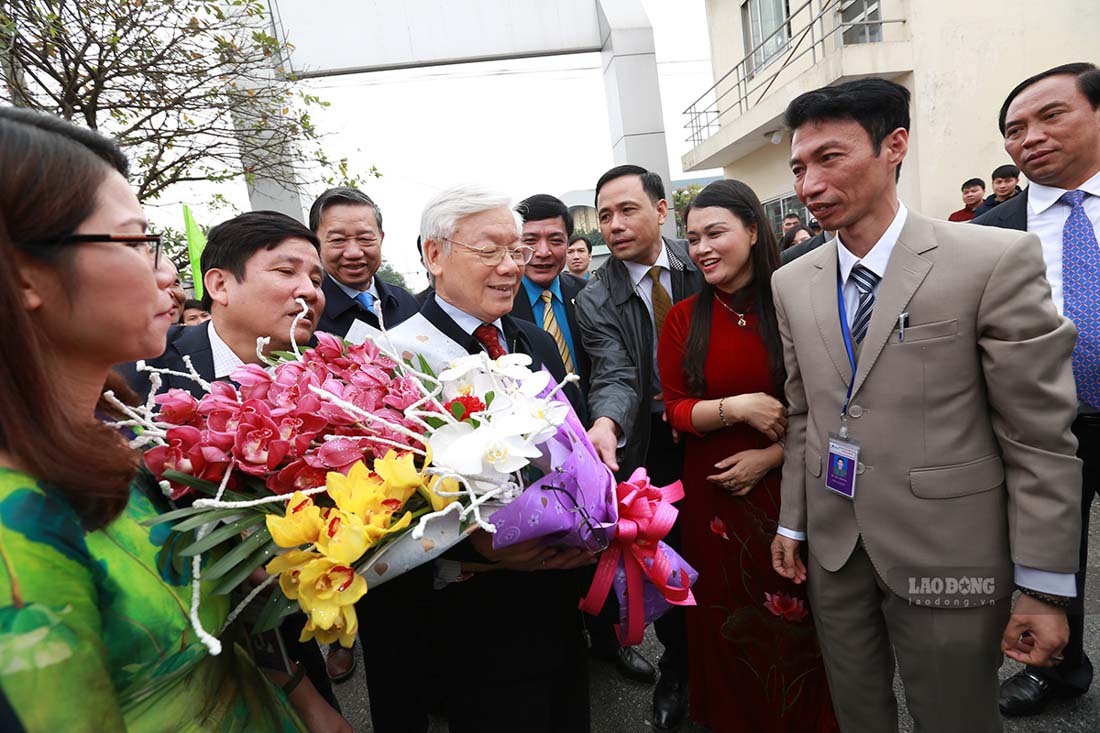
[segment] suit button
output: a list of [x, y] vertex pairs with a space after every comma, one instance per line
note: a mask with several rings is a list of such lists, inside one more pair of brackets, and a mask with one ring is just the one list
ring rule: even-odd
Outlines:
[[857, 475], [862, 474], [865, 472], [865, 467], [863, 463], [859, 462], [857, 465], [857, 472], [856, 470]]
[[863, 410], [861, 406], [857, 405], [851, 405], [849, 409], [848, 414], [853, 418], [858, 418], [862, 416]]

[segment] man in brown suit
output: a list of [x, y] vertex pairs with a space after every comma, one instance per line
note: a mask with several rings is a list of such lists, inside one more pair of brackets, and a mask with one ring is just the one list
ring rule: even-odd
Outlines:
[[[864, 79], [804, 93], [787, 108], [796, 191], [812, 213], [836, 238], [774, 274], [773, 287], [788, 376], [789, 419], [779, 530], [773, 545], [773, 561], [780, 575], [808, 584], [811, 604], [840, 726], [847, 733], [897, 730], [897, 710], [891, 685], [896, 655], [910, 711], [921, 731], [1000, 731], [997, 671], [1004, 654], [1028, 664], [1056, 663], [1068, 636], [1064, 608], [1075, 594], [1079, 526], [1080, 464], [1070, 426], [1077, 408], [1070, 358], [1076, 331], [1054, 308], [1038, 241], [1034, 235], [953, 225], [911, 213], [897, 198], [897, 175], [908, 148], [909, 92], [882, 79]], [[808, 541], [808, 562], [799, 556], [801, 541]], [[1010, 609], [1014, 587], [1023, 593]]]

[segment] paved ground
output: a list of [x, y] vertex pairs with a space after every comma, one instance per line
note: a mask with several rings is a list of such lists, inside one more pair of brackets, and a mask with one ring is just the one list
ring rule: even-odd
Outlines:
[[[652, 686], [629, 681], [619, 676], [609, 664], [593, 661], [590, 668], [593, 733], [634, 733], [652, 730], [649, 720]], [[1021, 719], [1005, 719], [1005, 733], [1095, 733], [1100, 730], [1100, 679], [1090, 691], [1079, 699], [1056, 704], [1041, 716]], [[1087, 650], [1094, 663], [1100, 662], [1100, 505], [1096, 505], [1093, 512], [1090, 537], [1090, 575], [1093, 580], [1089, 587], [1085, 638]], [[373, 733], [369, 715], [369, 707], [360, 659], [357, 663], [356, 675], [335, 688], [345, 714], [358, 733]], [[641, 651], [654, 662], [659, 656], [660, 647], [650, 629]], [[899, 679], [894, 680], [902, 711], [901, 732], [911, 733], [914, 725], [904, 710], [904, 702]], [[682, 733], [705, 733], [709, 729], [689, 723], [681, 728]], [[1019, 666], [1007, 660], [1001, 671], [1002, 678], [1015, 673]], [[445, 733], [447, 729], [444, 720], [433, 721], [431, 733]], [[361, 652], [357, 643], [356, 656]]]

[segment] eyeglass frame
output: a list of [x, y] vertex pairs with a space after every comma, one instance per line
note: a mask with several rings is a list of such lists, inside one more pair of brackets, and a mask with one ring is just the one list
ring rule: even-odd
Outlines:
[[[605, 527], [594, 521], [582, 502], [584, 498], [582, 489], [577, 484], [577, 494], [581, 498], [581, 502], [563, 487], [547, 483], [543, 488], [557, 494], [563, 494], [568, 497], [574, 508], [570, 508], [558, 497], [558, 503], [565, 511], [577, 514], [581, 517], [583, 526], [588, 530], [588, 539], [581, 537], [582, 541], [590, 552], [596, 553], [606, 551], [610, 545], [610, 538]], [[589, 544], [589, 539], [595, 539], [597, 549], [593, 549]]]
[[[525, 266], [530, 263], [533, 258], [535, 253], [535, 249], [527, 245], [523, 245], [513, 248], [498, 246], [491, 248], [482, 247], [471, 245], [446, 237], [441, 237], [446, 241], [466, 248], [478, 254], [481, 262], [487, 266], [494, 267], [499, 266], [504, 260], [505, 256], [503, 253], [498, 260], [494, 262], [488, 262], [483, 258], [493, 250], [505, 252], [517, 265]], [[526, 253], [525, 259], [521, 261], [516, 259], [512, 253]]]
[[120, 243], [129, 245], [144, 244], [153, 246], [153, 257], [154, 269], [158, 268], [161, 256], [163, 235], [159, 233], [147, 233], [130, 235], [116, 234], [73, 234], [63, 237], [58, 243], [63, 244], [98, 243]]

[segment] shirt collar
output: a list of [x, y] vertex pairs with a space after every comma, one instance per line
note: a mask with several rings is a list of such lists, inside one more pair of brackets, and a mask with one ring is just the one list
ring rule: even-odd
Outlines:
[[885, 274], [888, 262], [893, 249], [896, 244], [907, 218], [908, 211], [905, 205], [899, 201], [898, 209], [892, 222], [877, 242], [863, 258], [858, 258], [844, 246], [838, 231], [835, 236], [838, 252], [840, 273], [842, 284], [846, 284], [851, 271], [856, 264], [860, 264], [877, 275], [881, 279]]
[[532, 307], [542, 296], [543, 289], [549, 289], [554, 297], [560, 302], [564, 302], [560, 282], [561, 280], [560, 275], [553, 280], [548, 288], [544, 288], [530, 281], [526, 276], [521, 279]]
[[212, 355], [214, 371], [214, 379], [222, 379], [227, 377], [235, 370], [245, 365], [237, 354], [223, 341], [216, 330], [212, 319], [209, 324], [208, 333]]
[[374, 297], [375, 301], [380, 300], [379, 294], [376, 287], [376, 278], [372, 277], [371, 282], [368, 288], [362, 291], [351, 287], [341, 282], [335, 278], [331, 278], [338, 288], [344, 292], [350, 298], [354, 300], [361, 292], [370, 292]]
[[647, 275], [654, 265], [660, 267], [665, 270], [671, 270], [670, 262], [666, 246], [665, 246], [662, 240], [662, 247], [658, 257], [653, 265], [647, 265], [640, 263], [629, 261], [623, 262], [631, 276], [633, 286], [637, 287]]
[[[473, 335], [475, 330], [484, 323], [482, 320], [471, 315], [444, 300], [437, 291], [434, 297], [440, 308], [467, 334]], [[503, 334], [503, 328], [501, 319], [497, 318], [493, 323], [501, 334]]]
[[[1043, 213], [1057, 202], [1067, 190], [1032, 182], [1028, 189], [1028, 204], [1032, 214], [1038, 215]], [[1099, 171], [1075, 190], [1083, 190], [1091, 196], [1100, 197], [1100, 171]]]

